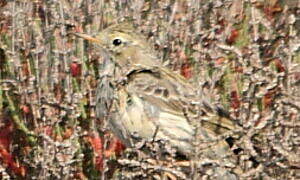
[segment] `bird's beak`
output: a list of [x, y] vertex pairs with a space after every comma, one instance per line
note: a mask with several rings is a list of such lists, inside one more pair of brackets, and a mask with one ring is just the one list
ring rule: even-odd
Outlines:
[[98, 39], [88, 35], [80, 33], [72, 33], [76, 36], [82, 38], [89, 41], [101, 44], [101, 41]]

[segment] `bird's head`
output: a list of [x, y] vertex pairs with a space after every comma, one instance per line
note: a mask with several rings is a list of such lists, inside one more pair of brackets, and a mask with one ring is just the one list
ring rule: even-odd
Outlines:
[[139, 65], [137, 64], [146, 65], [156, 65], [159, 63], [158, 60], [153, 52], [151, 47], [146, 40], [141, 34], [136, 31], [132, 24], [126, 23], [118, 24], [109, 27], [100, 32], [96, 37], [93, 37], [85, 34], [75, 33], [75, 35], [97, 44], [101, 47], [109, 52], [112, 56], [114, 61], [121, 66], [132, 65]]

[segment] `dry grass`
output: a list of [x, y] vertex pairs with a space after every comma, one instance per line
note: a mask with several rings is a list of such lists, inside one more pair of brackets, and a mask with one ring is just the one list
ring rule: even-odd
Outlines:
[[[300, 179], [300, 30], [300, 3], [292, 0], [245, 1], [233, 0], [225, 1], [201, 0], [102, 0], [16, 1], [0, 0], [0, 113], [0, 173], [3, 179], [24, 178], [33, 179], [105, 179], [113, 177], [159, 179], [165, 177], [176, 179], [192, 178], [193, 174], [187, 174], [183, 165], [165, 164], [157, 160], [141, 157], [133, 150], [122, 155], [105, 159], [102, 149], [109, 149], [113, 141], [105, 121], [95, 117], [95, 89], [98, 78], [103, 77], [105, 72], [99, 68], [106, 58], [99, 53], [98, 48], [70, 35], [69, 32], [76, 31], [94, 34], [110, 24], [123, 21], [132, 21], [154, 46], [158, 55], [172, 69], [182, 74], [198, 86], [201, 91], [208, 93], [213, 101], [219, 102], [231, 112], [239, 121], [244, 135], [235, 141], [236, 145], [244, 149], [238, 155], [237, 165], [244, 170], [239, 175], [241, 179]], [[199, 166], [200, 175], [207, 178], [209, 174], [209, 166], [215, 162], [202, 162]], [[100, 167], [103, 157], [104, 169]]]

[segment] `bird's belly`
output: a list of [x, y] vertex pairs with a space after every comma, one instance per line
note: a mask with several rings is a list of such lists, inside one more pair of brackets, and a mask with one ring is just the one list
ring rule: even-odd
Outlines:
[[135, 97], [131, 97], [130, 103], [129, 103], [127, 98], [126, 101], [124, 105], [120, 107], [120, 120], [122, 121], [122, 125], [126, 130], [128, 138], [134, 135], [144, 139], [150, 139], [154, 136], [156, 127], [153, 121], [149, 120], [149, 118], [146, 114], [143, 106], [140, 99], [138, 97], [134, 96]]
[[[150, 105], [146, 103], [142, 99], [137, 96], [131, 95], [130, 98], [130, 102], [128, 102], [128, 97], [122, 101], [124, 104], [120, 106], [120, 126], [124, 126], [127, 137], [132, 137], [132, 135], [136, 135], [141, 138], [147, 140], [164, 140], [170, 143], [170, 145], [178, 149], [184, 153], [189, 153], [193, 150], [192, 143], [194, 136], [194, 130], [191, 126], [187, 121], [184, 116], [173, 115], [155, 108]], [[128, 142], [126, 139], [128, 145], [132, 146], [132, 141]], [[150, 110], [151, 108], [156, 110], [155, 111]]]

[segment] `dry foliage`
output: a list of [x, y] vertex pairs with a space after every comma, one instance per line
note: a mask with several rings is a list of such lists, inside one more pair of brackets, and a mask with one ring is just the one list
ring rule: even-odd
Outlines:
[[[207, 93], [212, 101], [219, 102], [237, 119], [242, 128], [237, 132], [244, 135], [234, 141], [234, 150], [238, 159], [236, 166], [242, 167], [243, 172], [238, 172], [240, 179], [300, 179], [300, 18], [300, 2], [296, 0], [225, 0], [84, 0], [15, 1], [0, 0], [0, 161], [0, 174], [2, 179], [24, 178], [29, 179], [103, 179], [111, 178], [138, 179], [185, 179], [198, 178], [190, 168], [189, 162], [175, 162], [170, 154], [164, 162], [160, 158], [153, 144], [144, 144], [153, 151], [149, 154], [144, 154], [137, 148], [121, 152], [124, 147], [112, 136], [107, 126], [106, 119], [96, 119], [95, 114], [95, 88], [100, 79], [109, 78], [109, 71], [102, 68], [109, 58], [101, 53], [98, 48], [72, 36], [70, 32], [82, 32], [94, 34], [111, 24], [126, 20], [134, 23], [138, 28], [152, 43], [159, 57], [172, 69], [180, 73], [199, 87], [199, 91]], [[201, 177], [208, 178], [212, 173], [209, 167], [220, 162], [202, 161], [197, 164]]]

